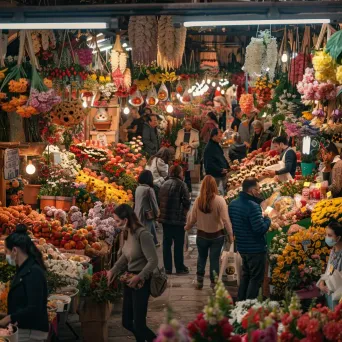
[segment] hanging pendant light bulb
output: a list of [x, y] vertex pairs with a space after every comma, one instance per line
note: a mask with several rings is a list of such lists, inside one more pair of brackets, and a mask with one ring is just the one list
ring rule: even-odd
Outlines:
[[216, 82], [212, 82], [212, 86], [215, 87], [216, 86]]
[[221, 89], [218, 85], [217, 90], [218, 91], [222, 90]]
[[284, 64], [285, 63], [288, 61], [288, 55], [285, 53], [284, 52], [281, 58], [281, 60]]
[[126, 106], [123, 111], [124, 114], [127, 115], [131, 112], [130, 111], [129, 107]]
[[168, 104], [170, 105], [167, 105], [166, 110], [166, 112], [170, 114], [174, 112], [173, 111], [174, 109], [172, 104]]
[[225, 93], [225, 91], [223, 90], [221, 90], [221, 94], [224, 95]]
[[36, 170], [36, 167], [33, 165], [31, 160], [29, 160], [28, 165], [26, 167], [26, 173], [30, 175], [34, 174]]
[[211, 82], [211, 80], [209, 79], [207, 79], [207, 84], [210, 84]]

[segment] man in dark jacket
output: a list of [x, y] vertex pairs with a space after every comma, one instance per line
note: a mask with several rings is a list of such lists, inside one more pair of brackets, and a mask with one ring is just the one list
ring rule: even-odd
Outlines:
[[148, 155], [149, 156], [155, 155], [158, 151], [160, 147], [160, 145], [158, 133], [157, 128], [158, 124], [158, 120], [156, 115], [148, 115], [146, 119], [146, 121], [143, 125], [142, 134], [143, 149]]
[[273, 145], [275, 150], [279, 153], [280, 153], [280, 160], [284, 162], [285, 166], [283, 169], [276, 171], [268, 171], [269, 176], [275, 176], [284, 175], [288, 173], [293, 177], [291, 178], [295, 178], [295, 176], [297, 165], [297, 158], [296, 154], [293, 149], [291, 149], [288, 145], [288, 139], [284, 136], [279, 136], [273, 139]]
[[269, 218], [263, 216], [260, 204], [261, 203], [258, 180], [254, 178], [248, 178], [243, 181], [242, 190], [238, 198], [233, 201], [229, 206], [229, 213], [232, 224], [233, 230], [236, 240], [236, 247], [242, 258], [242, 264], [243, 272], [238, 293], [238, 300], [241, 301], [248, 299], [254, 299], [258, 297], [259, 290], [262, 285], [265, 271], [267, 247], [266, 238], [266, 233], [270, 226], [271, 222]]
[[224, 155], [223, 149], [220, 145], [222, 138], [222, 131], [215, 127], [211, 132], [210, 136], [210, 140], [206, 146], [204, 153], [204, 165], [206, 174], [214, 177], [216, 181], [218, 187], [222, 195], [226, 194], [225, 193], [227, 180], [226, 179], [227, 174], [229, 165], [227, 160]]
[[188, 274], [189, 272], [188, 268], [184, 265], [184, 246], [185, 232], [184, 228], [186, 221], [186, 216], [191, 204], [189, 192], [187, 187], [183, 180], [183, 170], [179, 165], [170, 167], [170, 177], [161, 187], [159, 192], [160, 210], [159, 222], [161, 222], [163, 226], [163, 254], [164, 266], [167, 274], [172, 274], [172, 244], [174, 241], [174, 262], [177, 274]]

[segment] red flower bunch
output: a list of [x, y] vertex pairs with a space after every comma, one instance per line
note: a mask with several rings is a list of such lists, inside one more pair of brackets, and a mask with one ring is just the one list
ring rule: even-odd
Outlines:
[[205, 319], [203, 313], [199, 313], [195, 321], [189, 323], [187, 327], [189, 332], [189, 334], [193, 341], [198, 342], [203, 341], [226, 341], [237, 342], [241, 341], [241, 337], [238, 335], [232, 335], [233, 329], [232, 325], [231, 325], [225, 316], [221, 321], [214, 325], [209, 324]]
[[106, 302], [108, 301], [113, 302], [119, 295], [118, 287], [118, 283], [115, 281], [108, 285], [107, 271], [103, 271], [92, 274], [94, 275], [91, 278], [89, 289], [90, 293], [89, 294], [95, 301], [99, 302]]
[[248, 330], [252, 328], [255, 329], [259, 328], [259, 324], [265, 317], [269, 315], [269, 311], [263, 307], [257, 308], [259, 309], [250, 308], [245, 316], [243, 317], [242, 322], [242, 327], [246, 330]]
[[178, 165], [182, 167], [183, 168], [183, 172], [186, 172], [188, 168], [188, 163], [184, 161], [180, 160], [174, 160], [173, 164], [174, 166], [178, 166]]
[[77, 64], [75, 64], [69, 67], [59, 68], [57, 68], [57, 67], [51, 70], [49, 70], [49, 74], [48, 79], [52, 80], [54, 79], [67, 80], [69, 81], [76, 77], [80, 77], [83, 81], [87, 78], [87, 74], [82, 66]]
[[124, 168], [117, 164], [114, 164], [110, 162], [109, 161], [106, 165], [105, 163], [104, 170], [106, 171], [111, 175], [116, 176], [114, 177], [119, 178], [122, 174], [126, 172], [126, 170]]

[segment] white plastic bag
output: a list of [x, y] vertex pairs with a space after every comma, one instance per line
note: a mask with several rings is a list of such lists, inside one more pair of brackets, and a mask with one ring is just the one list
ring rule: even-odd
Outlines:
[[232, 282], [236, 281], [238, 286], [240, 285], [240, 282], [242, 270], [242, 260], [240, 255], [238, 252], [234, 253], [234, 244], [233, 242], [230, 246], [229, 251], [223, 251], [221, 257], [221, 265], [220, 269], [219, 280], [222, 280], [223, 273], [225, 276], [228, 282]]

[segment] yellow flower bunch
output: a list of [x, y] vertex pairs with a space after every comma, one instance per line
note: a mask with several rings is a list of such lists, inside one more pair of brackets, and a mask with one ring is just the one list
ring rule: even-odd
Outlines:
[[266, 76], [260, 77], [262, 76], [258, 77], [255, 83], [255, 88], [261, 90], [267, 88], [271, 89], [276, 86], [279, 82], [279, 80], [278, 80], [275, 82], [270, 82], [270, 81]]
[[2, 69], [4, 70], [0, 70], [0, 80], [3, 80], [5, 77], [5, 72], [9, 69]]
[[149, 79], [145, 78], [147, 79], [139, 80], [135, 80], [135, 84], [136, 84], [139, 91], [144, 91], [149, 89], [150, 85], [150, 83]]
[[309, 121], [311, 121], [313, 118], [313, 116], [311, 112], [307, 111], [303, 111], [302, 114], [303, 118]]
[[148, 80], [152, 83], [157, 84], [161, 83], [163, 78], [162, 79], [162, 75], [161, 73], [157, 73], [155, 74], [149, 73], [148, 76]]
[[166, 72], [161, 75], [162, 79], [162, 82], [174, 82], [178, 80], [178, 77], [175, 72], [170, 72], [172, 73]]
[[109, 203], [114, 203], [118, 205], [123, 204], [131, 204], [132, 200], [132, 195], [123, 190], [123, 188], [118, 186], [114, 183], [107, 183], [105, 180], [96, 178], [96, 177], [89, 175], [89, 173], [82, 171], [80, 171], [76, 178], [76, 183], [81, 183], [86, 184], [86, 188], [88, 192], [94, 193], [96, 197], [98, 197], [102, 202]]
[[316, 80], [323, 82], [325, 82], [329, 80], [335, 83], [336, 79], [335, 64], [333, 59], [329, 54], [324, 51], [319, 51], [314, 54], [315, 55], [312, 60], [315, 72], [315, 76]]
[[342, 84], [342, 67], [341, 65], [337, 67], [336, 74], [336, 79], [339, 84]]
[[111, 81], [111, 77], [107, 75], [108, 76], [104, 76], [102, 75], [100, 76], [99, 77], [99, 82], [103, 84], [104, 83], [112, 82]]
[[313, 226], [317, 227], [321, 227], [325, 228], [329, 223], [330, 221], [335, 220], [342, 222], [342, 198], [337, 198], [333, 199], [323, 200], [316, 204], [312, 212], [311, 218]]

